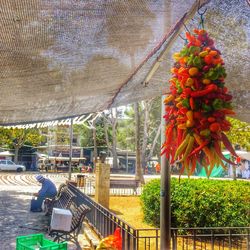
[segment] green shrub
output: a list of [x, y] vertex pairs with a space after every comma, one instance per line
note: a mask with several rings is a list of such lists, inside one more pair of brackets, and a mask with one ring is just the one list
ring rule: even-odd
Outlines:
[[[172, 227], [242, 227], [250, 225], [250, 183], [243, 181], [210, 180], [208, 179], [183, 179], [179, 180], [175, 178], [171, 178], [171, 220]], [[141, 198], [144, 215], [144, 221], [157, 227], [160, 225], [160, 180], [153, 180], [145, 185]]]

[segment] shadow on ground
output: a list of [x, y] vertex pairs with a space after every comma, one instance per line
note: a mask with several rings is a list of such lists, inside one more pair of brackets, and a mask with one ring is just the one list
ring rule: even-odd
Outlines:
[[31, 195], [26, 195], [13, 191], [0, 191], [0, 242], [1, 250], [15, 250], [15, 245], [16, 237], [19, 236], [24, 235], [41, 233], [46, 234], [49, 223], [49, 218], [43, 215], [45, 213], [33, 213], [29, 212], [30, 206]]

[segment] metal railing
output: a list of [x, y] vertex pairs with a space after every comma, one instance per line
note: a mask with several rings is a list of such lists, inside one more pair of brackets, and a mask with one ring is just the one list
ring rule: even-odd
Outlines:
[[[71, 190], [76, 194], [77, 198], [76, 202], [80, 204], [83, 203], [91, 208], [91, 212], [86, 215], [89, 225], [93, 228], [100, 238], [105, 237], [113, 233], [118, 226], [121, 230], [123, 242], [123, 250], [160, 250], [160, 228], [144, 229], [137, 229], [130, 225], [102, 206], [97, 203], [77, 188], [71, 185], [70, 186]], [[172, 250], [245, 250], [250, 250], [250, 227], [228, 227], [224, 228], [220, 227], [214, 228], [172, 228], [171, 231], [172, 238], [171, 247]]]

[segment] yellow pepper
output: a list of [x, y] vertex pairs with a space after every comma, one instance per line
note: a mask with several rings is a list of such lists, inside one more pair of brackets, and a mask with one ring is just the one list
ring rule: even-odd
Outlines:
[[189, 87], [193, 85], [194, 81], [192, 78], [188, 78], [185, 84], [185, 85]]
[[199, 53], [200, 58], [201, 57], [205, 57], [208, 53], [208, 51], [203, 51]]
[[189, 121], [192, 122], [193, 122], [193, 112], [194, 111], [190, 110], [186, 112], [186, 115]]

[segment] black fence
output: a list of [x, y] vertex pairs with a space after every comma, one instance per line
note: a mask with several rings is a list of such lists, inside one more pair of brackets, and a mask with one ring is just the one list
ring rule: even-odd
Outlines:
[[[97, 203], [77, 188], [71, 185], [70, 186], [71, 190], [77, 195], [78, 202], [86, 204], [87, 206], [91, 208], [91, 212], [86, 215], [89, 225], [93, 228], [100, 238], [105, 237], [113, 233], [118, 226], [121, 230], [123, 242], [123, 250], [160, 250], [160, 228], [146, 229], [136, 229]], [[235, 227], [221, 228], [172, 228], [171, 233], [172, 237], [171, 248], [173, 250], [245, 250], [250, 250], [250, 227]]]
[[[82, 175], [84, 179], [84, 181], [80, 182], [80, 185], [78, 185], [79, 190], [80, 190], [85, 194], [91, 196], [95, 195], [95, 177], [93, 176], [86, 176], [80, 174], [76, 175], [79, 176], [78, 178], [81, 178]], [[134, 187], [128, 188], [130, 187], [126, 187], [121, 184], [119, 188], [110, 188], [110, 195], [115, 196], [123, 196], [140, 195], [142, 191], [143, 187], [140, 186], [135, 188]], [[77, 177], [76, 176], [76, 180], [77, 182]]]

